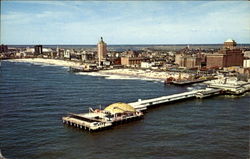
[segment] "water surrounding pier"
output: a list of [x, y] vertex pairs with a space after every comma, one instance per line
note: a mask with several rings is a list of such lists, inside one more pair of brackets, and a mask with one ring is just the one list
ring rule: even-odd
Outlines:
[[121, 158], [175, 158], [179, 159], [196, 158], [203, 158], [207, 159], [220, 158], [231, 158], [244, 159], [248, 157], [249, 153], [249, 101], [250, 93], [238, 97], [231, 96], [217, 96], [206, 99], [193, 99], [182, 101], [175, 103], [164, 104], [149, 110], [150, 112], [145, 115], [144, 119], [123, 125], [101, 132], [91, 133], [72, 128], [68, 128], [62, 124], [61, 117], [65, 115], [69, 112], [85, 112], [90, 107], [106, 106], [115, 102], [125, 102], [129, 103], [142, 99], [149, 99], [184, 92], [192, 88], [188, 87], [165, 86], [159, 82], [151, 82], [140, 80], [111, 80], [104, 77], [79, 75], [68, 73], [67, 68], [42, 65], [44, 66], [22, 63], [12, 63], [4, 61], [2, 64], [2, 72], [0, 72], [0, 148], [3, 154], [6, 158], [15, 159], [25, 158], [26, 159], [42, 159], [47, 158], [54, 159], [67, 158], [65, 159], [92, 158], [108, 158], [112, 159]]

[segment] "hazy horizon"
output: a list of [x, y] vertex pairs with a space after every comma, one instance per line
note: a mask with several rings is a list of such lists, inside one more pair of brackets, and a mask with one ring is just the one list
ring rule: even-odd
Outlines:
[[[181, 44], [107, 44], [107, 46], [115, 46], [126, 45], [124, 46], [129, 45], [147, 45], [162, 46], [167, 45], [165, 46], [180, 45], [223, 45], [223, 43], [199, 43], [193, 44], [195, 43], [190, 44], [186, 43], [187, 44], [183, 43]], [[18, 45], [23, 46], [37, 45], [52, 46], [59, 45], [64, 46], [62, 45], [67, 46], [67, 45], [71, 46], [69, 45], [76, 46], [95, 46], [98, 44], [43, 44], [37, 43], [39, 44], [5, 44], [3, 45], [16, 46], [20, 46]], [[237, 43], [237, 45], [250, 45], [250, 43]]]

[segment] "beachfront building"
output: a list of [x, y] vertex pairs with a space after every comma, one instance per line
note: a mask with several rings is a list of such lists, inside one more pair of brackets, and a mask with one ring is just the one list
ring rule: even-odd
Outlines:
[[39, 55], [43, 54], [43, 46], [41, 45], [35, 45], [34, 48], [34, 53], [35, 55]]
[[97, 49], [98, 53], [97, 51], [98, 56], [98, 60], [100, 66], [101, 62], [102, 61], [106, 58], [107, 54], [107, 44], [104, 42], [102, 36], [101, 39], [97, 45]]
[[121, 65], [129, 67], [140, 67], [141, 63], [144, 59], [145, 58], [137, 57], [121, 57]]
[[208, 68], [218, 67], [218, 68], [234, 66], [243, 66], [243, 62], [244, 56], [241, 49], [236, 48], [236, 43], [234, 40], [230, 39], [228, 39], [228, 40], [224, 42], [224, 44], [223, 48], [216, 53], [207, 55], [207, 59], [206, 64]]
[[4, 44], [0, 45], [0, 53], [3, 53], [8, 51], [8, 46], [6, 45], [2, 45]]
[[223, 47], [225, 49], [230, 49], [231, 50], [236, 48], [237, 44], [235, 41], [236, 40], [230, 39], [229, 39], [225, 41]]
[[202, 60], [200, 56], [198, 55], [200, 54], [196, 55], [198, 54], [189, 55], [182, 53], [178, 53], [180, 54], [176, 54], [175, 59], [175, 64], [179, 65], [179, 67], [192, 68], [200, 68], [201, 66], [201, 62]]
[[245, 59], [246, 58], [250, 58], [250, 51], [249, 52], [248, 50], [243, 52], [244, 54]]
[[175, 56], [175, 62], [174, 63], [178, 65], [180, 65], [181, 64], [181, 60], [184, 55], [183, 53], [176, 53]]
[[69, 51], [68, 49], [64, 51], [63, 55], [64, 59], [70, 59], [70, 49]]
[[243, 67], [246, 68], [250, 68], [250, 59], [245, 59], [243, 63]]
[[141, 62], [141, 68], [148, 69], [152, 67], [155, 63], [153, 62]]
[[62, 59], [63, 59], [65, 50], [63, 49], [59, 49], [61, 48], [57, 49], [57, 58]]
[[33, 59], [34, 55], [34, 48], [31, 48], [27, 47], [27, 48], [23, 50], [16, 54], [16, 57], [19, 58], [31, 58], [32, 57]]

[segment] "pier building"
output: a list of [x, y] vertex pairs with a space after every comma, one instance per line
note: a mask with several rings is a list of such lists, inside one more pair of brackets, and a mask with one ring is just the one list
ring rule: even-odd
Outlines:
[[115, 103], [106, 107], [104, 110], [98, 109], [92, 110], [94, 109], [90, 108], [88, 113], [81, 114], [77, 114], [71, 113], [67, 116], [62, 118], [63, 122], [64, 123], [71, 126], [74, 126], [81, 129], [92, 131], [104, 129], [120, 123], [127, 122], [137, 119], [139, 119], [143, 117], [143, 113], [141, 111], [137, 111], [135, 108], [128, 104], [124, 103]]
[[230, 94], [236, 94], [236, 95], [244, 93], [250, 90], [250, 83], [245, 81], [241, 81], [236, 77], [228, 77], [220, 76], [222, 77], [218, 77], [218, 79], [205, 82], [210, 88], [214, 88], [223, 90], [223, 92]]

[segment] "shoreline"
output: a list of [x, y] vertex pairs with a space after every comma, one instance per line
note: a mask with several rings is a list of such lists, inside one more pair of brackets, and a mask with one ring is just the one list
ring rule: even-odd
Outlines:
[[[144, 80], [161, 81], [163, 82], [169, 77], [179, 78], [179, 73], [173, 72], [169, 72], [165, 71], [160, 72], [152, 71], [153, 70], [148, 71], [139, 69], [135, 69], [124, 68], [120, 69], [102, 70], [101, 70], [97, 72], [91, 72], [87, 73], [83, 72], [77, 73], [81, 75], [101, 76], [107, 76], [107, 79], [137, 79]], [[56, 66], [69, 67], [78, 67], [82, 65], [81, 63], [72, 61], [68, 61], [56, 59], [52, 59], [34, 58], [28, 58], [24, 59], [14, 59], [8, 60], [6, 61], [15, 62], [31, 63], [38, 64], [47, 64]], [[184, 73], [182, 73], [182, 78], [188, 78], [190, 74]]]
[[31, 63], [40, 64], [46, 64], [58, 66], [69, 67], [76, 67], [81, 66], [81, 64], [76, 62], [63, 60], [56, 59], [52, 59], [36, 58], [25, 58], [21, 59], [10, 59], [6, 61], [15, 62]]

